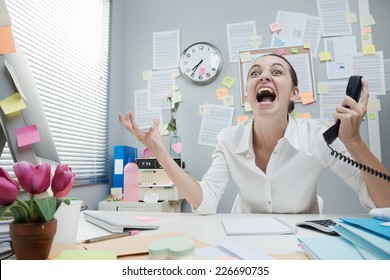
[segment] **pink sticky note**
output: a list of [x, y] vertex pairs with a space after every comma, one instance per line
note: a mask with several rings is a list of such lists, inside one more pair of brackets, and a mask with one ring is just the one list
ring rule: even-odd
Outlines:
[[15, 130], [16, 138], [17, 142], [17, 146], [20, 148], [32, 145], [32, 144], [40, 141], [40, 138], [38, 130], [36, 126], [37, 125], [32, 125], [20, 128], [19, 128]]
[[206, 73], [206, 68], [204, 67], [200, 67], [199, 70], [199, 74], [202, 75]]
[[281, 27], [279, 23], [276, 22], [274, 23], [269, 24], [269, 28], [272, 33], [277, 32], [279, 32], [281, 29]]
[[135, 219], [146, 222], [152, 222], [156, 220], [157, 218], [154, 216], [138, 216], [134, 217]]
[[175, 153], [180, 154], [182, 149], [182, 143], [176, 143], [171, 145], [172, 149]]
[[279, 49], [278, 52], [279, 55], [284, 55], [286, 53], [285, 49]]

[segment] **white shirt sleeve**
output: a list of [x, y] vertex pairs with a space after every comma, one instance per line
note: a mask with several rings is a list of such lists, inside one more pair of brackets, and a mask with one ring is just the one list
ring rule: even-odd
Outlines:
[[212, 164], [205, 175], [203, 176], [202, 181], [199, 182], [203, 193], [203, 199], [199, 207], [195, 209], [193, 207], [193, 212], [200, 214], [215, 214], [217, 209], [218, 204], [221, 197], [224, 192], [229, 181], [231, 177], [229, 169], [224, 155], [220, 146], [220, 140], [212, 155]]

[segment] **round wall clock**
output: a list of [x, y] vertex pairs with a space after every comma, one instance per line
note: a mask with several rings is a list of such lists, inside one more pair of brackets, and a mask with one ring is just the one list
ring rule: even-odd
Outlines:
[[198, 85], [202, 85], [207, 84], [215, 80], [220, 73], [221, 72], [223, 63], [222, 56], [218, 48], [214, 45], [210, 43], [206, 42], [199, 42], [191, 45], [184, 50], [181, 55], [180, 62], [180, 70], [182, 75], [191, 82]]

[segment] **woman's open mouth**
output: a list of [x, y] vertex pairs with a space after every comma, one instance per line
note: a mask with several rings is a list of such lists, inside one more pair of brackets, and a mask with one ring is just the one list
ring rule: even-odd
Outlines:
[[269, 104], [273, 102], [276, 98], [276, 94], [274, 93], [272, 89], [265, 87], [261, 87], [258, 91], [256, 96], [257, 102], [265, 104]]

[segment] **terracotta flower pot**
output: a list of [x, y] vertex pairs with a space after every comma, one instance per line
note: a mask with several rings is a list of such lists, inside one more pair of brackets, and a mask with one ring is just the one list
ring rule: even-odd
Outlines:
[[44, 260], [48, 258], [57, 228], [57, 220], [55, 219], [49, 222], [37, 223], [27, 223], [23, 224], [11, 223], [10, 226], [10, 235], [12, 243], [13, 248], [15, 252], [16, 259], [21, 260]]

